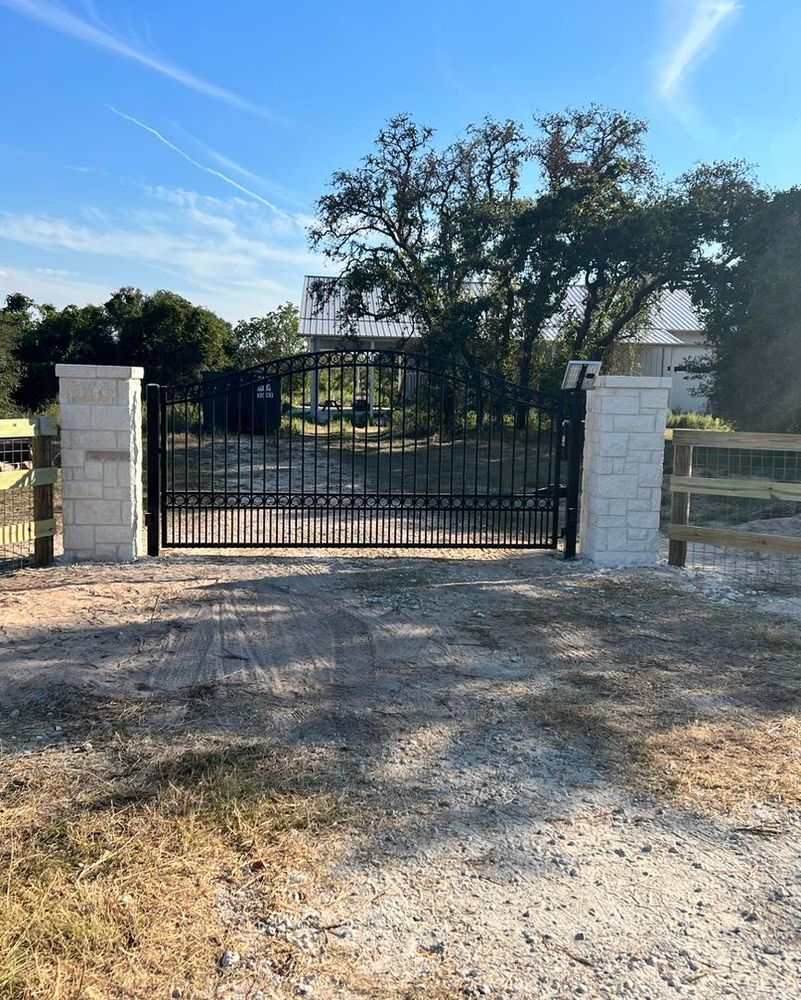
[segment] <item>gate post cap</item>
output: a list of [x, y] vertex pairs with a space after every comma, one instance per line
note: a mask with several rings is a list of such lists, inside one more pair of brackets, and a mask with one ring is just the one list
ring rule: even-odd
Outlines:
[[137, 366], [114, 366], [67, 364], [55, 364], [55, 373], [57, 377], [66, 377], [90, 379], [96, 378], [117, 379], [144, 379], [144, 368]]

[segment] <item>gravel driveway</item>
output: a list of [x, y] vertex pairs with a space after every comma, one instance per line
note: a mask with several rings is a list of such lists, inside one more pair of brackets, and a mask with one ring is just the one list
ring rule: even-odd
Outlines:
[[[106, 698], [154, 709], [142, 724], [149, 734], [259, 740], [304, 756], [322, 784], [346, 805], [342, 817], [319, 850], [320, 881], [298, 891], [308, 876], [288, 862], [285, 885], [255, 918], [246, 883], [219, 893], [219, 916], [237, 942], [213, 986], [192, 997], [373, 996], [491, 997], [782, 998], [801, 996], [801, 882], [797, 731], [801, 689], [797, 625], [754, 606], [753, 599], [689, 589], [678, 573], [593, 573], [547, 554], [461, 556], [447, 551], [390, 557], [279, 554], [177, 556], [130, 566], [25, 571], [1, 580], [2, 751], [45, 760], [86, 736], [79, 720]], [[283, 967], [272, 958], [277, 940], [295, 956]], [[98, 725], [93, 750], [113, 737]]]

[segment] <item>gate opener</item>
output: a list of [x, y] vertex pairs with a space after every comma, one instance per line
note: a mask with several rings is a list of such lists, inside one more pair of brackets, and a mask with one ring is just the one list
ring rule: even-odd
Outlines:
[[586, 391], [593, 386], [595, 377], [599, 374], [602, 362], [596, 361], [571, 360], [567, 364], [561, 388], [565, 390], [576, 391]]

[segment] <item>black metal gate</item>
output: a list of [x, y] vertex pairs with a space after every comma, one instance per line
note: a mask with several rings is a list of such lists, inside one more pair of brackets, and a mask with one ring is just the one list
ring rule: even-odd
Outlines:
[[[155, 555], [161, 545], [175, 547], [458, 547], [555, 548], [570, 504], [565, 502], [568, 480], [563, 395], [545, 395], [475, 370], [404, 352], [344, 350], [302, 354], [241, 371], [214, 374], [195, 384], [172, 387], [148, 386], [148, 550]], [[576, 526], [566, 523], [567, 549]]]

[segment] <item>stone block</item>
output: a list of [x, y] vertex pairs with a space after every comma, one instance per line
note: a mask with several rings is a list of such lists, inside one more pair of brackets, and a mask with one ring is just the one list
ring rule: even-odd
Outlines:
[[91, 427], [98, 430], [115, 431], [127, 431], [131, 424], [131, 413], [127, 407], [115, 404], [106, 406], [95, 406], [91, 408]]
[[106, 525], [118, 525], [122, 523], [121, 506], [121, 500], [87, 499], [75, 502], [74, 523], [80, 525], [91, 525], [95, 526]]
[[598, 486], [598, 496], [609, 499], [624, 499], [637, 496], [638, 480], [637, 475], [615, 474], [601, 477]]
[[634, 393], [625, 395], [617, 394], [607, 394], [602, 398], [601, 407], [601, 412], [605, 414], [639, 414], [641, 411], [641, 401], [639, 393], [635, 392]]
[[613, 423], [612, 430], [615, 432], [653, 432], [655, 429], [655, 414], [621, 414], [613, 416]]
[[102, 404], [116, 404], [119, 399], [117, 383], [113, 381], [81, 378], [83, 379], [68, 379], [66, 387], [66, 402], [72, 405], [77, 404], [93, 405]]
[[[70, 431], [74, 430], [81, 431], [90, 426], [92, 407], [91, 405], [75, 405], [63, 406], [62, 404], [60, 416], [60, 425], [63, 439], [64, 431]], [[66, 435], [69, 440], [71, 435]]]
[[663, 470], [661, 464], [652, 463], [650, 466], [643, 463], [639, 465], [638, 480], [639, 486], [646, 486], [661, 487], [663, 479]]
[[120, 525], [116, 526], [102, 525], [94, 527], [95, 537], [95, 541], [104, 543], [125, 544], [130, 545], [132, 540], [132, 531], [130, 525]]
[[98, 479], [78, 479], [62, 480], [62, 494], [64, 500], [102, 499], [104, 496], [104, 487], [102, 481]]
[[115, 543], [105, 543], [95, 542], [93, 557], [102, 561], [124, 561], [119, 559], [119, 546]]

